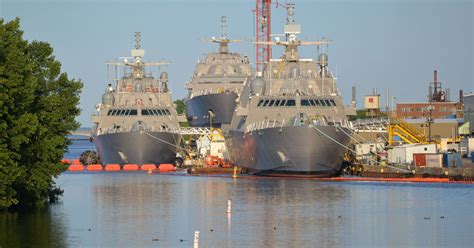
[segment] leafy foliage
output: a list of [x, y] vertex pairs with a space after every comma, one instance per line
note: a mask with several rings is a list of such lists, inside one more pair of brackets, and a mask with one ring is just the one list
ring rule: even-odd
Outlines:
[[32, 206], [50, 199], [54, 200], [62, 191], [55, 186], [53, 179], [66, 169], [64, 165], [59, 162], [67, 148], [69, 142], [66, 137], [69, 132], [78, 128], [80, 124], [74, 120], [80, 112], [79, 105], [79, 95], [83, 84], [78, 80], [69, 80], [66, 73], [61, 73], [61, 65], [53, 55], [53, 50], [48, 43], [36, 41], [30, 43], [23, 39], [19, 18], [6, 23], [0, 18], [0, 210], [14, 206]]
[[178, 114], [182, 114], [185, 113], [186, 109], [186, 106], [183, 99], [177, 99], [179, 100], [175, 100], [174, 103], [176, 107], [176, 110]]

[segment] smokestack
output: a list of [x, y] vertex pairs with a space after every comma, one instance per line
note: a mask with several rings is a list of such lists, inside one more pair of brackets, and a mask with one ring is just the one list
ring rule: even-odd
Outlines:
[[428, 91], [428, 101], [430, 102], [433, 98], [433, 88], [430, 84]]
[[445, 94], [446, 92], [445, 101], [448, 102], [450, 101], [450, 88], [446, 88], [446, 91]]
[[355, 109], [356, 107], [356, 87], [354, 86], [352, 86], [352, 105]]
[[434, 84], [434, 90], [433, 97], [436, 98], [438, 94], [437, 89], [437, 70], [434, 70], [434, 82], [433, 80]]
[[461, 104], [464, 103], [464, 97], [463, 90], [460, 90], [459, 93], [459, 101]]

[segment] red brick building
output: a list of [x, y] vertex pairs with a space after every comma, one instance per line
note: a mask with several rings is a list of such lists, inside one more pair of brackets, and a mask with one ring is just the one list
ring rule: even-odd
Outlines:
[[452, 102], [414, 102], [412, 103], [397, 103], [397, 108], [396, 113], [399, 118], [411, 119], [415, 119], [426, 118], [430, 117], [430, 109], [432, 109], [431, 113], [431, 117], [434, 119], [447, 118], [453, 116], [456, 118], [463, 118], [462, 103]]

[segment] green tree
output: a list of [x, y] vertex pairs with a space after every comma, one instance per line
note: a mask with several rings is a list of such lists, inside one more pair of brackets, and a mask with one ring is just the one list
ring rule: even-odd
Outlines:
[[0, 208], [4, 209], [14, 206], [29, 206], [55, 199], [63, 192], [54, 185], [54, 178], [66, 169], [59, 161], [67, 150], [69, 143], [66, 136], [69, 132], [78, 128], [80, 124], [74, 120], [80, 112], [79, 105], [79, 95], [83, 84], [78, 80], [69, 80], [66, 73], [61, 73], [61, 64], [53, 55], [53, 50], [48, 43], [35, 41], [30, 43], [22, 38], [23, 33], [20, 29], [20, 22], [18, 18], [6, 23], [0, 18]]
[[178, 114], [182, 114], [185, 113], [186, 109], [186, 106], [183, 99], [177, 99], [179, 100], [175, 100], [174, 103], [176, 107], [176, 110]]

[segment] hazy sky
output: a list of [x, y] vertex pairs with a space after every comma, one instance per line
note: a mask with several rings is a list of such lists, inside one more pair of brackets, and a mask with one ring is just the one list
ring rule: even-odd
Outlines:
[[[457, 99], [459, 88], [469, 92], [474, 91], [474, 0], [439, 0], [429, 1], [425, 0], [321, 1], [295, 0], [296, 6], [295, 20], [303, 26], [300, 38], [315, 39], [326, 37], [334, 41], [329, 50], [329, 61], [332, 71], [337, 74], [339, 88], [346, 104], [350, 102], [352, 85], [356, 86], [360, 108], [363, 95], [370, 93], [375, 86], [383, 93], [388, 86], [398, 101], [424, 101], [427, 94], [428, 82], [432, 81], [433, 68], [438, 68], [438, 79], [451, 89], [451, 99]], [[20, 16], [25, 39], [48, 41], [53, 47], [57, 57], [70, 77], [80, 78], [84, 84], [81, 101], [82, 114], [78, 119], [83, 126], [90, 126], [90, 115], [95, 111], [94, 106], [99, 102], [107, 82], [107, 68], [104, 62], [120, 56], [128, 56], [134, 44], [133, 34], [136, 30], [142, 32], [142, 46], [146, 49], [146, 60], [169, 60], [173, 63], [167, 67], [174, 99], [186, 97], [184, 84], [192, 75], [197, 59], [207, 52], [217, 50], [217, 45], [200, 42], [202, 38], [220, 35], [220, 16], [227, 16], [228, 34], [231, 38], [252, 39], [254, 34], [253, 15], [255, 0], [188, 1], [182, 0], [129, 1], [115, 0], [90, 1], [68, 0], [0, 0], [0, 17], [8, 21]], [[282, 33], [286, 12], [281, 8], [272, 8], [272, 33]], [[231, 44], [231, 50], [248, 55], [254, 61], [254, 46], [249, 43]], [[300, 51], [303, 57], [316, 57], [316, 48], [306, 47]], [[273, 57], [281, 56], [281, 49], [273, 49]]]

